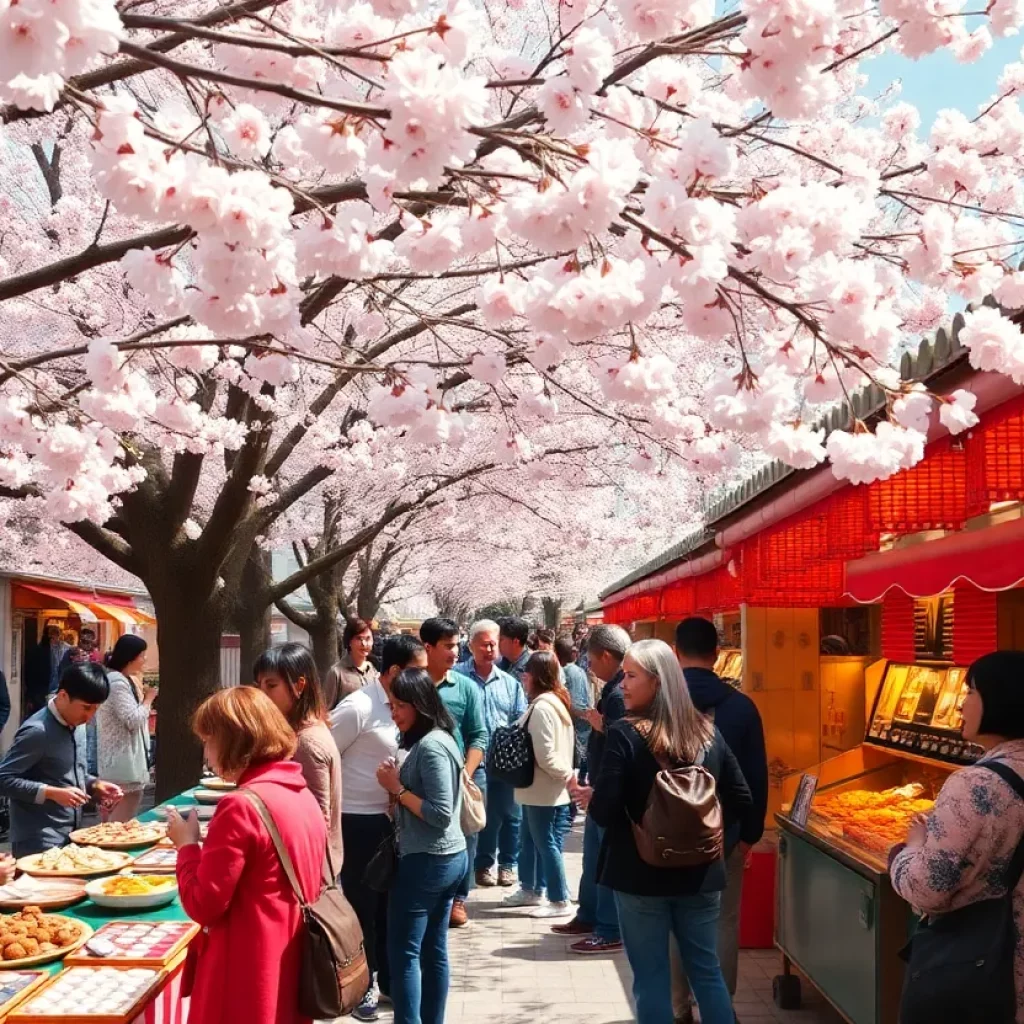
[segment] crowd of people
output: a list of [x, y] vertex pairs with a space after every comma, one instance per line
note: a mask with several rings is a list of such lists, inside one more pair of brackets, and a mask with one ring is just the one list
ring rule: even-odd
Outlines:
[[[202, 844], [197, 818], [168, 811], [168, 834], [179, 851], [177, 870], [182, 906], [204, 931], [191, 948], [187, 986], [193, 1022], [217, 1022], [236, 1017], [258, 1024], [307, 1024], [299, 1009], [302, 912], [271, 833], [283, 843], [304, 901], [314, 903], [325, 877], [338, 880], [360, 923], [372, 982], [353, 1016], [376, 1020], [381, 1000], [391, 1000], [398, 1024], [443, 1024], [449, 984], [448, 930], [465, 925], [472, 886], [513, 888], [499, 906], [551, 920], [572, 955], [606, 955], [625, 949], [639, 1024], [672, 1024], [699, 1016], [705, 1024], [735, 1024], [739, 910], [746, 858], [764, 830], [768, 784], [763, 728], [754, 702], [714, 673], [719, 638], [711, 621], [692, 617], [677, 625], [674, 649], [659, 639], [635, 641], [620, 626], [602, 625], [574, 636], [532, 632], [523, 619], [475, 622], [464, 645], [456, 622], [436, 617], [423, 622], [419, 636], [391, 635], [373, 662], [374, 639], [368, 624], [355, 619], [345, 627], [343, 658], [331, 673], [330, 701], [308, 648], [292, 642], [266, 650], [253, 667], [252, 685], [221, 690], [199, 706], [192, 723], [210, 769], [239, 788], [221, 801]], [[119, 820], [136, 813], [145, 760], [144, 724], [154, 692], [140, 683], [145, 642], [123, 636], [103, 666], [87, 658], [66, 665], [48, 702], [24, 722], [0, 768], [0, 793], [12, 800], [12, 841], [16, 857], [64, 844], [90, 798]], [[965, 736], [990, 751], [981, 763], [952, 774], [931, 813], [892, 854], [893, 885], [918, 910], [937, 915], [998, 894], [1003, 868], [1020, 841], [1021, 800], [986, 761], [999, 758], [1014, 771], [1024, 764], [1024, 705], [1014, 684], [1024, 666], [1024, 654], [1004, 652], [981, 658], [968, 672], [970, 691], [963, 711]], [[583, 873], [574, 909], [563, 862], [563, 842], [577, 813], [583, 813]], [[497, 740], [514, 736], [531, 751], [532, 777], [513, 779]], [[90, 769], [85, 725], [96, 719], [99, 775]], [[468, 828], [465, 801], [484, 802], [486, 825]], [[1017, 941], [1017, 991], [1024, 992], [1024, 943]], [[1018, 934], [1024, 934], [1024, 888], [1015, 903]]]

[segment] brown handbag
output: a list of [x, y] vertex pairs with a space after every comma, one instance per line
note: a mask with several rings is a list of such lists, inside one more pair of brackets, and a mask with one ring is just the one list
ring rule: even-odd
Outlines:
[[242, 789], [243, 793], [254, 805], [268, 831], [285, 874], [295, 894], [302, 912], [304, 933], [297, 1008], [303, 1015], [318, 1020], [328, 1020], [350, 1014], [361, 1002], [371, 984], [360, 924], [351, 906], [337, 885], [328, 843], [324, 867], [324, 885], [317, 900], [310, 905], [305, 900], [290, 857], [271, 814], [263, 800], [251, 789]]
[[655, 867], [676, 868], [705, 866], [722, 858], [724, 850], [724, 822], [714, 776], [702, 765], [706, 751], [702, 751], [694, 764], [674, 768], [659, 759], [660, 770], [656, 774], [640, 823], [631, 822], [637, 852], [645, 863]]

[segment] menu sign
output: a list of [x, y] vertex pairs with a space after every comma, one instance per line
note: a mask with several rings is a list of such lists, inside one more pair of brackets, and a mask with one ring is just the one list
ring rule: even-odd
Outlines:
[[959, 667], [889, 664], [875, 706], [868, 732], [867, 740], [961, 763], [971, 763], [981, 754], [980, 748], [963, 740], [960, 734], [962, 723], [961, 706], [967, 692], [966, 669]]

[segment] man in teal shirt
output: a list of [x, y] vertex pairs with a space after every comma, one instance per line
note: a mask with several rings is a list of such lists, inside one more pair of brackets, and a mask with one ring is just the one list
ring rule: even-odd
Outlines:
[[[453, 620], [441, 618], [432, 618], [423, 622], [420, 629], [420, 638], [427, 652], [427, 670], [438, 687], [439, 694], [454, 719], [456, 726], [454, 737], [465, 758], [465, 770], [480, 789], [486, 800], [486, 780], [482, 765], [488, 741], [488, 736], [479, 689], [473, 681], [465, 676], [453, 671], [459, 652], [459, 628]], [[454, 901], [450, 919], [451, 927], [462, 927], [468, 920], [465, 904], [472, 882], [478, 835], [466, 836], [469, 867]]]

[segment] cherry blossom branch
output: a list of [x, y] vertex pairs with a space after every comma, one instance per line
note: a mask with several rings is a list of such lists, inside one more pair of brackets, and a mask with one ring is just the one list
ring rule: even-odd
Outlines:
[[202, 67], [167, 57], [132, 43], [122, 42], [121, 51], [157, 67], [170, 71], [183, 78], [191, 78], [258, 91], [271, 93], [316, 107], [323, 107], [362, 118], [385, 120], [390, 119], [390, 112], [387, 108], [352, 102], [333, 100], [328, 97], [264, 79], [256, 79]]
[[[148, 62], [138, 60], [116, 62], [68, 80], [68, 84], [82, 91], [91, 91], [146, 72], [152, 69]], [[210, 26], [233, 21], [242, 17], [247, 13], [269, 7], [276, 7], [287, 0], [243, 0], [243, 2], [217, 8], [192, 20], [192, 26]], [[191, 37], [179, 31], [147, 43], [146, 51], [161, 53], [168, 52], [188, 42]], [[0, 109], [0, 123], [8, 123], [50, 116], [50, 112], [8, 106]], [[58, 110], [65, 105], [66, 100], [61, 96], [53, 110]]]

